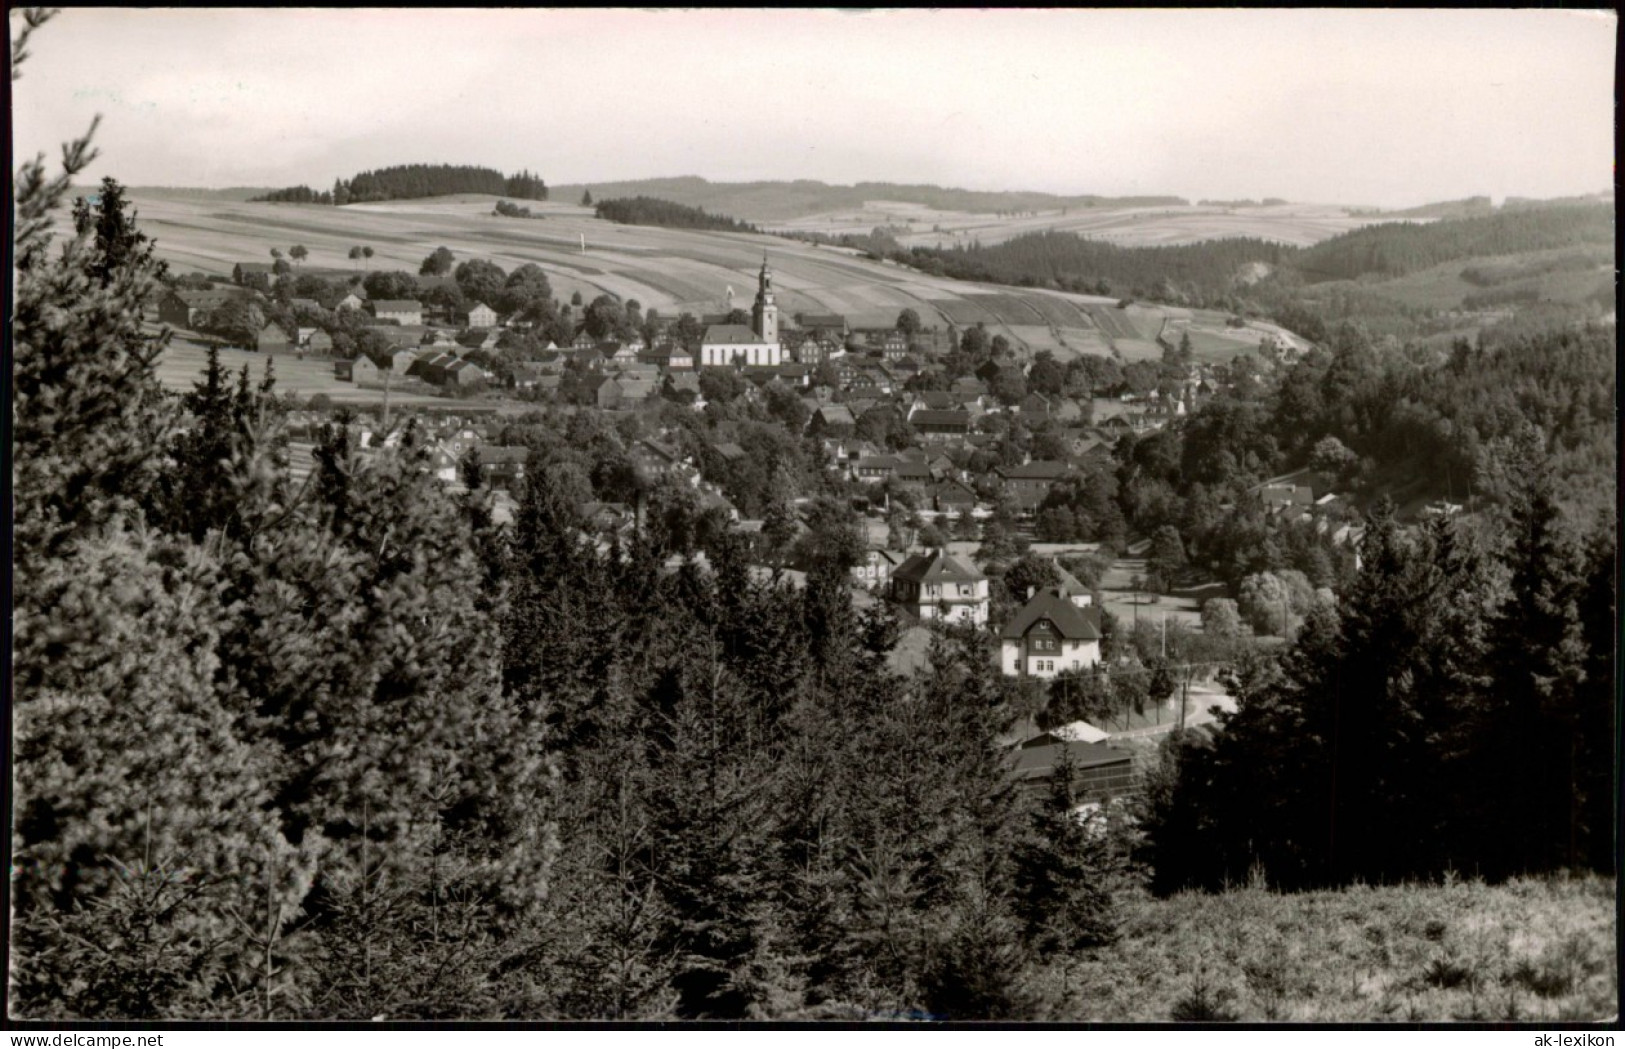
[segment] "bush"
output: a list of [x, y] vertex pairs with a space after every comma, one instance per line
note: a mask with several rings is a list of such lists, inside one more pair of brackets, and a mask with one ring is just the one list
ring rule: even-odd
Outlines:
[[1176, 1022], [1213, 1023], [1231, 1023], [1239, 1020], [1239, 1014], [1228, 1006], [1234, 994], [1226, 988], [1215, 986], [1208, 981], [1207, 973], [1199, 974], [1190, 993], [1175, 1001], [1170, 1012], [1170, 1018]]

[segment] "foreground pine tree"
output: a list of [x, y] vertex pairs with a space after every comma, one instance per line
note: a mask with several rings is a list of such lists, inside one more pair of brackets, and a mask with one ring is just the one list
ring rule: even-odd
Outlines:
[[[315, 485], [289, 484], [270, 372], [257, 389], [245, 371], [232, 391], [216, 360], [183, 405], [161, 393], [153, 369], [164, 340], [143, 330], [138, 309], [158, 269], [117, 192], [102, 195], [100, 217], [81, 205], [76, 237], [53, 247], [51, 222], [63, 212], [72, 177], [94, 157], [87, 138], [68, 145], [62, 176], [49, 180], [39, 159], [19, 171], [13, 417], [15, 510], [13, 1000], [18, 1015], [75, 1018], [491, 1016], [502, 1012], [499, 972], [512, 967], [546, 889], [554, 849], [543, 726], [502, 694], [497, 629], [507, 595], [476, 553], [470, 514], [435, 484], [409, 434], [401, 452], [363, 460], [339, 433], [324, 448]], [[30, 11], [31, 29], [51, 17]]]
[[[156, 268], [140, 237], [101, 238], [114, 223], [92, 224], [53, 253], [50, 224], [63, 208], [71, 179], [94, 155], [87, 137], [65, 147], [63, 174], [48, 180], [42, 159], [24, 165], [17, 178], [16, 309], [13, 327], [14, 557], [14, 943], [16, 1006], [23, 1015], [154, 1017], [191, 1014], [262, 1015], [270, 995], [275, 949], [252, 950], [290, 916], [310, 879], [309, 858], [288, 842], [268, 804], [269, 758], [243, 740], [216, 684], [220, 565], [210, 552], [147, 530], [136, 513], [159, 470], [155, 450], [168, 424], [152, 367], [163, 342], [140, 329], [139, 306]], [[50, 15], [32, 11], [29, 26], [42, 25]]]

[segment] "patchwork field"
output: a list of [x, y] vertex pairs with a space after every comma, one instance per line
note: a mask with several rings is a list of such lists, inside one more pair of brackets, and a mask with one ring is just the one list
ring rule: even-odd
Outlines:
[[979, 240], [984, 246], [1042, 230], [1065, 231], [1126, 246], [1178, 244], [1228, 237], [1254, 237], [1303, 247], [1358, 227], [1386, 220], [1383, 216], [1351, 216], [1343, 206], [1299, 204], [1228, 208], [1211, 206], [1093, 207], [996, 215], [937, 210], [922, 205], [877, 200], [855, 209], [844, 209], [768, 224], [770, 231], [805, 231], [830, 235], [867, 234], [883, 226], [905, 247], [963, 247]]
[[[1125, 356], [1155, 356], [1154, 339], [1169, 311], [1141, 306], [1118, 312], [1111, 298], [954, 281], [856, 257], [850, 250], [811, 245], [774, 236], [621, 226], [595, 219], [590, 209], [564, 204], [530, 202], [539, 218], [515, 219], [491, 215], [494, 197], [464, 196], [332, 208], [145, 196], [132, 192], [140, 227], [157, 241], [157, 252], [177, 271], [226, 276], [239, 261], [270, 262], [270, 249], [302, 244], [311, 252], [304, 265], [362, 272], [381, 269], [417, 271], [422, 259], [440, 245], [450, 248], [460, 260], [483, 257], [509, 270], [527, 262], [541, 265], [563, 300], [578, 292], [586, 301], [606, 292], [672, 316], [679, 312], [716, 313], [733, 306], [749, 307], [764, 253], [772, 263], [783, 314], [807, 311], [844, 314], [854, 327], [890, 327], [903, 308], [915, 309], [928, 326], [986, 324], [993, 334], [1005, 334], [1020, 351], [1108, 352], [1113, 343]], [[362, 264], [346, 257], [353, 246], [371, 246], [376, 256]]]

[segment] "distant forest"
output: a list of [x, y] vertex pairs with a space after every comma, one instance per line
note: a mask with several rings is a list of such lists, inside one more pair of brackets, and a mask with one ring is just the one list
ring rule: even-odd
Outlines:
[[328, 205], [338, 205], [404, 199], [414, 199], [463, 193], [486, 194], [530, 200], [548, 200], [549, 192], [544, 179], [525, 170], [509, 177], [494, 169], [473, 166], [413, 164], [362, 172], [349, 179], [337, 179], [331, 191], [316, 191], [304, 185], [273, 190], [249, 199], [256, 202], [306, 203]]
[[270, 191], [250, 198], [250, 202], [264, 202], [333, 205], [333, 194], [329, 191], [316, 191], [305, 185], [299, 185]]
[[756, 227], [723, 215], [712, 214], [701, 209], [651, 197], [639, 197], [605, 200], [595, 204], [595, 214], [599, 218], [625, 224], [734, 232], [759, 232]]
[[416, 164], [397, 166], [359, 173], [349, 180], [337, 180], [333, 192], [334, 203], [339, 204], [422, 198], [462, 193], [486, 194], [535, 200], [548, 200], [548, 188], [541, 178], [526, 171], [506, 177], [494, 169], [473, 166]]

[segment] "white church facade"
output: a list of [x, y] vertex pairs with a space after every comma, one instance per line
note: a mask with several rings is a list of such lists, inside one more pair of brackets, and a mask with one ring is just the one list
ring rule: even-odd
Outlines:
[[735, 324], [708, 326], [702, 336], [700, 362], [701, 367], [732, 366], [738, 364], [749, 366], [777, 366], [783, 363], [783, 353], [779, 335], [779, 319], [773, 291], [771, 271], [764, 254], [757, 295], [752, 310], [751, 327]]

